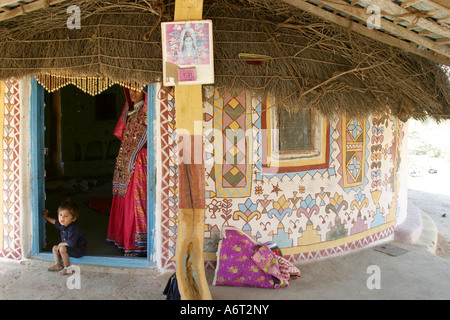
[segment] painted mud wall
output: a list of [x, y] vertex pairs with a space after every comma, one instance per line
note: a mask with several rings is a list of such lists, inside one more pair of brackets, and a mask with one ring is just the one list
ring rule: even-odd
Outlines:
[[0, 203], [2, 207], [0, 211], [0, 258], [19, 260], [23, 258], [27, 245], [23, 243], [23, 228], [28, 224], [22, 221], [23, 215], [23, 197], [21, 175], [26, 170], [21, 170], [20, 164], [21, 144], [21, 110], [21, 99], [24, 94], [20, 87], [18, 81], [11, 80], [4, 82], [0, 81], [0, 140], [2, 144], [2, 149], [0, 153], [0, 166], [2, 173], [0, 176]]
[[[214, 267], [216, 245], [223, 226], [236, 226], [261, 243], [275, 241], [292, 262], [306, 261], [334, 255], [388, 240], [393, 236], [396, 223], [403, 220], [406, 215], [406, 182], [400, 185], [400, 177], [404, 177], [407, 125], [394, 117], [369, 117], [350, 118], [338, 116], [324, 120], [322, 124], [322, 152], [320, 157], [304, 160], [281, 169], [270, 165], [270, 138], [270, 115], [270, 103], [243, 93], [235, 97], [222, 97], [212, 89], [205, 95], [203, 128], [205, 149], [206, 199], [205, 244], [205, 256], [207, 266]], [[161, 168], [161, 267], [173, 269], [176, 243], [178, 190], [177, 179], [178, 147], [176, 143], [175, 98], [169, 90], [161, 89], [159, 93], [160, 102]], [[230, 129], [244, 133], [233, 135], [233, 139], [228, 139], [224, 131]]]
[[[221, 97], [211, 90], [205, 98], [203, 123], [205, 150], [206, 208], [205, 245], [207, 266], [214, 266], [216, 244], [223, 226], [237, 226], [260, 242], [276, 241], [292, 262], [311, 260], [346, 252], [389, 239], [393, 235], [395, 225], [406, 217], [406, 141], [407, 125], [393, 117], [385, 118], [358, 118], [334, 117], [326, 121], [327, 157], [319, 163], [302, 165], [276, 173], [268, 166], [267, 137], [263, 134], [267, 128], [267, 102], [243, 93], [237, 97]], [[20, 260], [30, 255], [32, 214], [30, 210], [30, 139], [29, 133], [30, 89], [29, 78], [18, 81], [0, 82], [0, 139], [3, 145], [0, 162], [3, 173], [0, 180], [0, 202], [3, 208], [0, 212], [0, 258]], [[173, 268], [176, 247], [178, 190], [175, 99], [169, 91], [162, 89], [158, 91], [158, 135], [155, 139], [158, 157], [158, 196], [160, 227], [157, 244], [161, 268]], [[229, 126], [249, 130], [241, 138], [225, 143], [223, 132]], [[242, 160], [236, 165], [227, 162], [224, 156], [232, 148], [234, 157], [242, 152]], [[360, 163], [354, 159], [355, 155], [363, 159]]]

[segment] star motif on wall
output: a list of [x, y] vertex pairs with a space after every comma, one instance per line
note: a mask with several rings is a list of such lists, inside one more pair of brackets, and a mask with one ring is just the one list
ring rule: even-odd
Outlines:
[[279, 188], [279, 183], [275, 184], [277, 185], [272, 184], [273, 189], [272, 189], [271, 193], [276, 193], [277, 197], [278, 196], [278, 192], [279, 192], [283, 191]]

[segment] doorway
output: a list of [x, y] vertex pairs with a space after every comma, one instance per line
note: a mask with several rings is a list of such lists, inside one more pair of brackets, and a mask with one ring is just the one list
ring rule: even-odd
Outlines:
[[[35, 179], [42, 195], [35, 202], [39, 210], [33, 210], [34, 214], [45, 208], [49, 210], [50, 216], [56, 218], [58, 205], [65, 199], [69, 199], [77, 204], [80, 209], [80, 217], [78, 223], [85, 233], [88, 243], [88, 251], [86, 257], [80, 258], [78, 262], [132, 266], [144, 266], [153, 265], [154, 260], [153, 249], [154, 219], [154, 177], [152, 145], [148, 149], [148, 174], [148, 224], [148, 234], [147, 257], [124, 257], [122, 252], [112, 244], [106, 242], [110, 208], [112, 199], [112, 180], [116, 158], [121, 142], [112, 134], [125, 102], [122, 86], [114, 85], [97, 96], [92, 96], [71, 85], [66, 86], [53, 93], [47, 92], [36, 82], [31, 93], [40, 97], [32, 99], [31, 108], [44, 108], [36, 113], [36, 117], [41, 117], [36, 129], [41, 141], [34, 146], [35, 152], [41, 148], [42, 153], [37, 153], [36, 161], [41, 163], [36, 172], [41, 172], [44, 178]], [[59, 231], [40, 217], [38, 221], [39, 227], [32, 229], [38, 231], [38, 235], [33, 234], [34, 242], [40, 245], [33, 245], [40, 255], [46, 257], [51, 256], [51, 247], [59, 241]], [[148, 141], [153, 141], [153, 128], [149, 113]], [[150, 108], [152, 95], [148, 94], [148, 103]], [[39, 101], [45, 102], [45, 108], [39, 105]]]

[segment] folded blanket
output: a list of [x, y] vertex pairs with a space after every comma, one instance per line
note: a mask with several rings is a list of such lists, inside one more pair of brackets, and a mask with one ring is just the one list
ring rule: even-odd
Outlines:
[[271, 250], [267, 244], [262, 245], [255, 242], [247, 235], [242, 231], [232, 227], [227, 227], [223, 229], [223, 238], [219, 243], [217, 255], [217, 263], [213, 285], [224, 286], [249, 286], [265, 288], [282, 288], [289, 285], [290, 276], [293, 274], [300, 276], [300, 271], [291, 263]]

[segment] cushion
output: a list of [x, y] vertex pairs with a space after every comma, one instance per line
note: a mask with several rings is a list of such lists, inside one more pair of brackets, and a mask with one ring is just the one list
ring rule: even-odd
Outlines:
[[289, 285], [282, 277], [276, 256], [266, 244], [262, 245], [255, 242], [247, 235], [242, 231], [232, 227], [225, 227], [223, 230], [223, 238], [219, 243], [217, 255], [217, 263], [213, 285], [222, 286], [235, 286], [239, 287], [246, 286], [250, 286], [264, 288], [281, 288]]

